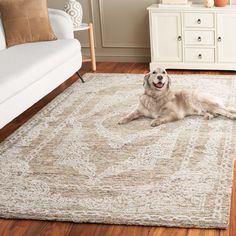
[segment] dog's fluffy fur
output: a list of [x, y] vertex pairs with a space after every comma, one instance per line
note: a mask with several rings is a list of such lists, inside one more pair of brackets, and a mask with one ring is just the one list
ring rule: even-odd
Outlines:
[[165, 69], [159, 68], [147, 74], [144, 78], [144, 93], [140, 97], [138, 106], [135, 110], [119, 121], [119, 124], [124, 124], [129, 122], [140, 117], [147, 117], [152, 118], [151, 126], [155, 127], [165, 123], [176, 121], [182, 119], [187, 116], [196, 115], [204, 116], [206, 119], [210, 119], [220, 115], [226, 117], [230, 119], [236, 119], [236, 110], [227, 108], [220, 102], [218, 98], [205, 94], [200, 94], [193, 91], [186, 90], [174, 91], [170, 90], [170, 85], [171, 81]]

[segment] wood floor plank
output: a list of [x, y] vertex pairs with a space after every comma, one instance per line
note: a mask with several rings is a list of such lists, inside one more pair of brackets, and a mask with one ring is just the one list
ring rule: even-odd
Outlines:
[[71, 228], [69, 235], [67, 236], [94, 236], [96, 231], [99, 227], [99, 224], [73, 224], [72, 229]]
[[149, 233], [148, 236], [171, 236], [169, 235], [174, 236], [187, 236], [187, 234], [188, 230], [183, 228], [175, 228], [159, 227], [152, 227], [152, 228]]
[[[230, 222], [228, 230], [181, 229], [179, 228], [152, 227], [130, 226], [105, 225], [99, 224], [79, 224], [56, 222], [25, 220], [0, 220], [0, 236], [55, 236], [124, 236], [171, 236], [236, 236], [236, 166], [235, 164], [234, 173], [234, 179], [232, 199]], [[0, 131], [0, 142], [2, 141], [28, 120], [54, 98], [72, 84], [79, 79], [77, 75], [73, 76], [25, 112], [14, 120]], [[147, 73], [149, 69], [148, 64], [142, 63], [121, 63], [99, 62], [97, 65], [97, 73], [138, 73], [143, 74]], [[206, 74], [213, 75], [217, 74], [222, 75], [236, 75], [236, 72], [220, 71], [207, 71], [173, 70], [168, 70], [168, 73], [173, 74]], [[90, 63], [84, 63], [80, 73], [83, 74], [91, 71]]]
[[230, 217], [229, 234], [231, 236], [236, 236], [236, 163], [235, 161], [234, 170], [234, 177], [232, 193], [231, 200], [231, 206]]
[[[205, 229], [207, 230], [201, 229], [189, 229], [187, 235], [188, 236], [220, 236], [220, 230], [210, 229]], [[222, 236], [227, 236], [223, 234]]]
[[4, 235], [5, 233], [6, 231], [7, 233], [7, 229], [9, 225], [11, 222], [11, 220], [0, 220], [0, 236]]
[[35, 231], [34, 234], [28, 234], [28, 236], [34, 235], [43, 236], [49, 236], [53, 235], [58, 236], [65, 236], [69, 235], [72, 229], [73, 225], [72, 223], [56, 222], [50, 222], [46, 224], [45, 227], [42, 228], [40, 232]]
[[148, 236], [150, 229], [150, 227], [148, 227], [142, 226], [144, 227], [138, 226], [129, 226], [119, 225], [114, 227], [113, 226], [113, 230], [111, 235], [122, 236]]
[[101, 236], [101, 235], [105, 236], [109, 236], [113, 235], [113, 231], [115, 227], [114, 225], [107, 225], [102, 224], [98, 225], [98, 226], [95, 231], [94, 236]]
[[10, 221], [5, 230], [3, 234], [3, 236], [24, 236], [25, 234], [25, 233], [32, 223], [31, 221], [23, 220], [10, 220]]
[[40, 235], [43, 231], [49, 222], [43, 221], [30, 221], [30, 225], [29, 226], [25, 226], [26, 228], [24, 234], [24, 236]]
[[[168, 228], [162, 227], [151, 227], [150, 231], [149, 232], [148, 236], [157, 236], [164, 235], [166, 233], [166, 229]], [[185, 236], [184, 234], [183, 236]]]

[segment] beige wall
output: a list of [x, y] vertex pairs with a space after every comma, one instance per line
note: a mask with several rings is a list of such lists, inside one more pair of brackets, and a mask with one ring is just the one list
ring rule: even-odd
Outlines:
[[[157, 3], [157, 0], [79, 0], [83, 7], [84, 15], [83, 22], [93, 22], [94, 24], [96, 48], [97, 61], [122, 61], [141, 62], [150, 60], [149, 39], [148, 13], [146, 9], [150, 4]], [[83, 54], [85, 55], [89, 53], [88, 48], [88, 44], [87, 31], [83, 32], [76, 32], [75, 35], [80, 41], [83, 47]], [[65, 0], [48, 0], [49, 7], [54, 8], [63, 9]], [[202, 0], [196, 0], [193, 2], [198, 2]]]

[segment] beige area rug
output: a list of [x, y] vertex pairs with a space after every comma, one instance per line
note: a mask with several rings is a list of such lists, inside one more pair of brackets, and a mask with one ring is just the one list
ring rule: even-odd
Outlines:
[[[207, 121], [200, 117], [191, 117], [184, 120], [154, 128], [150, 127], [150, 119], [141, 119], [122, 126], [117, 125], [118, 120], [134, 108], [142, 91], [143, 75], [115, 74], [88, 74], [85, 76], [86, 84], [77, 82], [43, 109], [4, 142], [0, 144], [0, 217], [86, 222], [187, 227], [216, 228], [226, 228], [229, 221], [230, 200], [232, 181], [234, 155], [236, 139], [236, 122], [223, 118], [217, 118]], [[222, 98], [227, 105], [236, 106], [236, 80], [230, 76], [172, 75], [172, 88], [179, 88], [185, 87], [209, 92]]]

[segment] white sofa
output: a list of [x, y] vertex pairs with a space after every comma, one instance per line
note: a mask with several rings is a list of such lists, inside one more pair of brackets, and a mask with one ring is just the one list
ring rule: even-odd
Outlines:
[[72, 22], [69, 15], [60, 10], [49, 9], [49, 15], [52, 27], [58, 39], [59, 40], [54, 41], [30, 43], [14, 46], [7, 49], [1, 20], [0, 18], [0, 129], [8, 123], [46, 95], [74, 74], [80, 69], [82, 63], [81, 48], [79, 41], [74, 38]]

